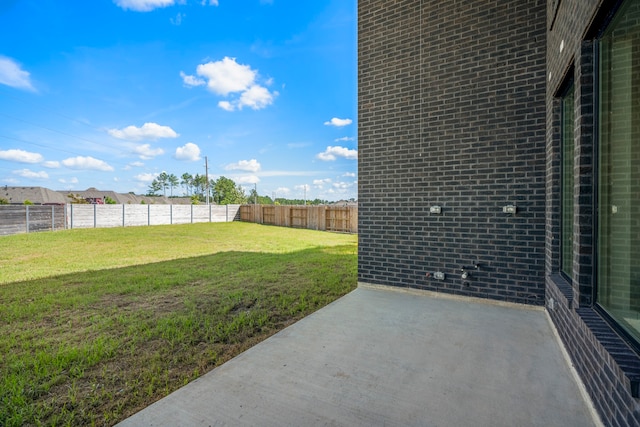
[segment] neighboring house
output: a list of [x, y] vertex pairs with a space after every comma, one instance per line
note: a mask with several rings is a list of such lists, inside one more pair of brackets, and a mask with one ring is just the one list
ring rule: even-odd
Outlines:
[[605, 425], [640, 426], [640, 0], [541, 0], [494, 2], [485, 1], [359, 0], [358, 7], [359, 282], [404, 287], [541, 306], [545, 306]]
[[5, 186], [0, 188], [0, 198], [6, 199], [10, 204], [21, 205], [27, 200], [31, 202], [35, 205], [50, 205], [65, 204], [68, 202], [65, 197], [55, 191], [42, 187], [13, 187]]
[[8, 200], [10, 204], [24, 204], [25, 199], [36, 205], [65, 204], [73, 202], [69, 196], [70, 194], [91, 204], [105, 204], [106, 196], [118, 204], [175, 204], [190, 205], [192, 200], [188, 197], [176, 197], [170, 198], [163, 196], [147, 196], [137, 195], [130, 193], [119, 193], [111, 191], [104, 191], [92, 188], [82, 191], [69, 190], [57, 191], [42, 187], [13, 187], [5, 186], [0, 188], [0, 197]]
[[67, 191], [58, 191], [67, 198], [67, 202], [70, 202], [69, 194], [82, 198], [93, 204], [106, 204], [106, 200], [107, 196], [118, 204], [139, 204], [143, 203], [148, 204], [191, 204], [191, 200], [188, 198], [169, 198], [162, 196], [143, 196], [130, 193], [119, 193], [112, 191], [103, 191], [92, 187], [83, 191], [75, 191], [71, 190]]

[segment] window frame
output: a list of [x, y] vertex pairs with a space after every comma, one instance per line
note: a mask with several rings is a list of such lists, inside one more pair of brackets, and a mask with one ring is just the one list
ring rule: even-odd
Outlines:
[[[568, 78], [563, 84], [559, 95], [560, 105], [560, 205], [560, 227], [559, 270], [560, 273], [570, 284], [573, 279], [573, 268], [574, 218], [574, 201], [575, 179], [574, 173], [575, 161], [575, 139], [576, 135], [575, 128], [575, 94], [576, 90], [575, 83], [573, 76], [574, 70], [571, 66]], [[571, 145], [571, 149], [572, 157], [570, 161], [571, 168], [570, 191], [570, 195], [565, 194], [567, 188], [565, 181], [567, 163], [565, 158], [566, 138], [566, 100], [570, 97], [572, 105], [572, 129], [571, 134], [572, 138]], [[571, 225], [571, 237], [568, 243], [565, 239], [565, 233], [566, 215], [570, 216], [568, 221]], [[567, 212], [566, 197], [568, 196], [571, 201], [569, 213]], [[568, 261], [569, 271], [565, 271], [565, 261]], [[565, 259], [568, 254], [569, 260]], [[569, 248], [565, 247], [569, 243]]]
[[606, 36], [611, 25], [615, 25], [619, 13], [630, 1], [618, 0], [614, 6], [609, 10], [601, 25], [596, 33], [591, 34], [595, 42], [594, 57], [594, 71], [595, 75], [594, 84], [594, 107], [593, 124], [594, 128], [593, 163], [594, 178], [593, 187], [593, 213], [594, 247], [595, 254], [593, 268], [593, 281], [594, 285], [593, 294], [593, 307], [606, 322], [636, 353], [640, 354], [640, 338], [633, 335], [610, 312], [600, 301], [599, 292], [601, 286], [600, 279], [600, 232], [601, 214], [600, 210], [601, 194], [600, 186], [602, 169], [601, 160], [602, 141], [601, 134], [601, 122], [600, 118], [602, 113], [601, 92], [602, 75], [601, 71], [602, 59], [602, 39]]

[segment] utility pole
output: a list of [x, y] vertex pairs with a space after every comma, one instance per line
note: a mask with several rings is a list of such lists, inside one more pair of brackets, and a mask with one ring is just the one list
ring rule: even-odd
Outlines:
[[206, 186], [206, 192], [207, 190], [206, 197], [206, 204], [208, 205], [210, 204], [209, 199], [210, 191], [210, 187], [208, 175], [208, 159], [206, 155], [205, 158], [205, 166]]

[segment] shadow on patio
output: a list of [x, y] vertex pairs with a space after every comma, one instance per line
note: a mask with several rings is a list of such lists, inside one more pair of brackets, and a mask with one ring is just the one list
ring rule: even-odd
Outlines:
[[530, 426], [580, 426], [599, 425], [584, 397], [543, 309], [448, 297], [430, 293], [408, 292], [360, 285], [357, 290], [284, 330], [123, 422], [120, 426], [169, 426], [251, 425], [272, 426], [327, 425]]

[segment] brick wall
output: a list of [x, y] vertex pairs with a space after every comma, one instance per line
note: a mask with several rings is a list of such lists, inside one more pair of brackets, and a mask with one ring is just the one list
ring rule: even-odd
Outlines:
[[[547, 14], [548, 35], [547, 40], [547, 197], [546, 260], [548, 312], [605, 425], [618, 426], [640, 426], [640, 358], [614, 330], [597, 309], [595, 298], [594, 267], [595, 260], [594, 235], [595, 144], [597, 137], [594, 126], [597, 115], [595, 99], [597, 64], [595, 50], [597, 33], [604, 28], [618, 2], [604, 2], [597, 0], [564, 0], [549, 3]], [[559, 209], [560, 189], [560, 153], [559, 104], [557, 96], [561, 93], [562, 87], [569, 79], [573, 79], [576, 91], [575, 104], [574, 208], [573, 257], [572, 279], [568, 280], [559, 274], [560, 249], [558, 244], [560, 227]]]
[[[412, 0], [360, 0], [359, 7], [359, 281], [368, 283], [409, 287], [539, 305], [544, 304], [545, 198], [545, 1], [502, 2], [446, 0], [435, 2]], [[461, 267], [479, 265], [467, 280], [461, 279]], [[502, 213], [505, 205], [516, 205], [516, 215]], [[445, 280], [434, 279], [435, 271], [445, 272]], [[432, 206], [441, 206], [441, 214], [429, 213]]]

